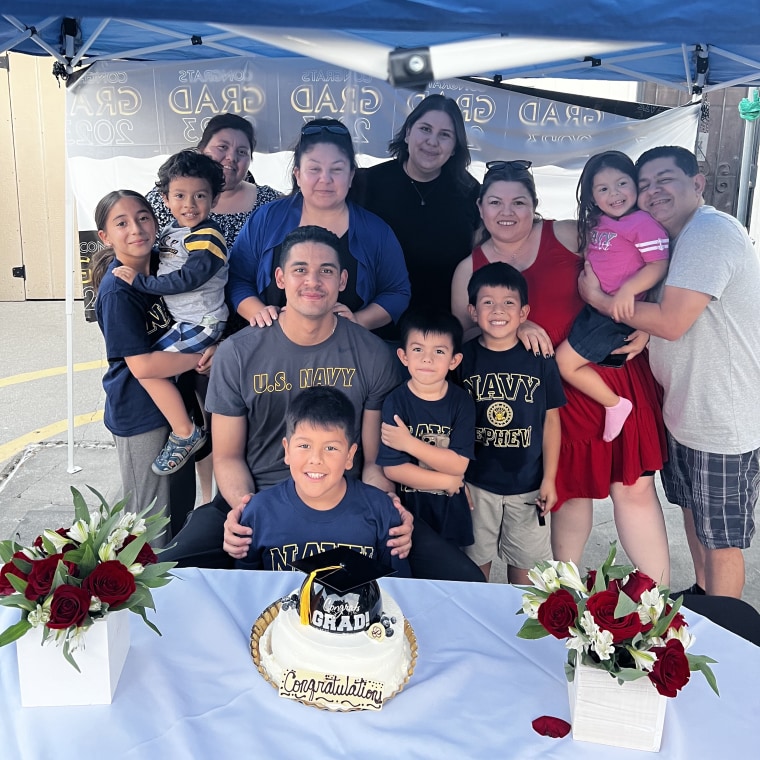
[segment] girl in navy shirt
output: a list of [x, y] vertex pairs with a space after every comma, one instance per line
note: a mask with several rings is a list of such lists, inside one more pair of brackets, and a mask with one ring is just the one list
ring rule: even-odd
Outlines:
[[[98, 253], [92, 262], [92, 280], [97, 291], [96, 308], [97, 321], [105, 339], [108, 367], [102, 381], [106, 395], [104, 424], [114, 437], [118, 454], [124, 495], [131, 494], [130, 508], [138, 512], [153, 502], [153, 512], [169, 506], [169, 482], [177, 476], [160, 478], [151, 471], [151, 464], [162, 448], [168, 434], [167, 422], [141, 385], [138, 378], [173, 377], [189, 370], [208, 371], [213, 350], [201, 354], [185, 354], [152, 350], [152, 345], [173, 322], [161, 297], [141, 293], [113, 275], [112, 270], [119, 265], [129, 266], [141, 273], [150, 275], [157, 268], [157, 255], [154, 249], [158, 224], [150, 205], [141, 194], [128, 190], [118, 190], [107, 194], [96, 206], [95, 219], [100, 239], [107, 247]], [[184, 515], [173, 515], [172, 528], [177, 531]], [[188, 511], [194, 505], [188, 504], [183, 511]]]

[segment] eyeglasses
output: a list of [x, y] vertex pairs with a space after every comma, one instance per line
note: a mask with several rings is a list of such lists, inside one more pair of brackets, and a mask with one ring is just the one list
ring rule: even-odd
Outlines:
[[510, 161], [500, 160], [486, 162], [486, 173], [494, 171], [500, 171], [509, 168], [518, 171], [529, 171], [532, 165], [532, 162], [528, 160], [514, 160]]
[[324, 131], [333, 134], [343, 136], [351, 136], [348, 128], [341, 124], [316, 125], [308, 123], [301, 128], [301, 136], [311, 136], [319, 134]]

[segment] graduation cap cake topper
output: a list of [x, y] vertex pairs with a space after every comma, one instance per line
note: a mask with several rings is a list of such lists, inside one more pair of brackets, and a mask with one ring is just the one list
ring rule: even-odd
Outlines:
[[321, 630], [337, 633], [353, 633], [366, 630], [381, 618], [381, 595], [377, 579], [394, 573], [395, 569], [346, 547], [340, 546], [335, 549], [291, 562], [292, 566], [308, 574], [299, 592], [299, 606], [301, 623], [310, 625]]

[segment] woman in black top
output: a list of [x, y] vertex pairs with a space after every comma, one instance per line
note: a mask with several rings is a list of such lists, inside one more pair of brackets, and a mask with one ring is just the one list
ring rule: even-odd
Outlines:
[[[411, 284], [410, 308], [434, 308], [450, 310], [450, 287], [455, 268], [471, 251], [474, 232], [480, 223], [476, 204], [480, 185], [466, 170], [471, 161], [462, 114], [454, 100], [436, 93], [423, 99], [409, 115], [388, 146], [393, 160], [356, 172], [355, 200], [379, 216], [392, 228], [402, 247]], [[382, 337], [395, 338], [395, 331], [389, 324]]]

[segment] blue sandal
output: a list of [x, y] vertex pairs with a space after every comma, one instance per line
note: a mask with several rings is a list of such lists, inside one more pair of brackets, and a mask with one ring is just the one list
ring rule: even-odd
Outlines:
[[195, 425], [192, 435], [188, 438], [180, 438], [171, 433], [164, 447], [151, 466], [152, 471], [158, 476], [170, 475], [177, 471], [187, 462], [188, 458], [205, 444], [207, 437], [206, 431], [202, 428]]

